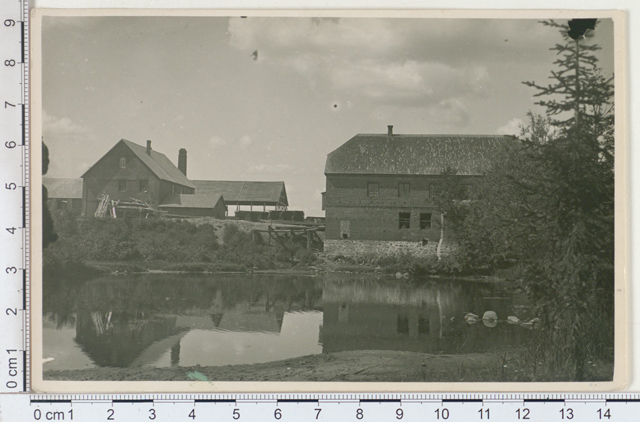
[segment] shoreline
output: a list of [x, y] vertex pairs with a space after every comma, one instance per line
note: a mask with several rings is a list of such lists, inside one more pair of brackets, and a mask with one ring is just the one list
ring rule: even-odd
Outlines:
[[[73, 370], [44, 370], [43, 379], [49, 381], [186, 381], [219, 382], [227, 381], [308, 382], [515, 382], [572, 381], [550, 371], [547, 376], [536, 375], [530, 364], [522, 359], [523, 350], [508, 351], [504, 353], [490, 352], [460, 355], [380, 350], [362, 350], [318, 354], [271, 362], [220, 366], [192, 366], [159, 368], [153, 367], [132, 367], [122, 368], [102, 367]], [[592, 381], [610, 381], [613, 373], [613, 364], [599, 363], [594, 369]]]
[[408, 279], [415, 278], [451, 279], [474, 282], [500, 283], [509, 281], [506, 278], [494, 275], [479, 275], [437, 274], [411, 274], [407, 272], [394, 271], [388, 268], [364, 264], [351, 264], [345, 265], [324, 260], [316, 265], [281, 265], [273, 269], [245, 268], [233, 263], [210, 263], [205, 262], [183, 263], [177, 263], [162, 261], [135, 261], [131, 262], [113, 261], [90, 261], [79, 264], [74, 264], [62, 266], [47, 266], [43, 267], [43, 273], [50, 276], [58, 274], [74, 274], [117, 275], [169, 274], [217, 275], [215, 274], [260, 275], [307, 276], [316, 276], [328, 274], [370, 274], [382, 278]]

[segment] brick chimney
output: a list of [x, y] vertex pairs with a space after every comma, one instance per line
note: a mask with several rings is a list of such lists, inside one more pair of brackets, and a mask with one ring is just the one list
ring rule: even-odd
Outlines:
[[388, 128], [388, 136], [392, 136], [393, 134], [393, 125], [389, 125], [387, 126]]
[[179, 150], [178, 163], [178, 168], [186, 177], [187, 173], [187, 151], [184, 147]]
[[146, 151], [147, 154], [150, 155], [151, 155], [151, 140], [147, 140]]

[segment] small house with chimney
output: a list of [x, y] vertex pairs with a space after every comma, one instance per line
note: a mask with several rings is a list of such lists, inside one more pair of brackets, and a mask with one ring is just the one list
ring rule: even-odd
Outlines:
[[455, 170], [462, 186], [470, 193], [477, 182], [494, 163], [500, 152], [515, 142], [514, 137], [495, 135], [405, 135], [393, 133], [393, 126], [389, 126], [386, 134], [358, 134], [328, 155], [325, 168], [326, 190], [323, 194], [323, 208], [326, 212], [325, 253], [332, 255], [354, 256], [372, 253], [383, 255], [411, 254], [415, 256], [440, 256], [446, 248], [447, 233], [445, 219], [441, 214], [434, 199], [443, 192], [443, 171], [450, 169]]
[[[152, 149], [151, 141], [147, 141], [146, 147], [137, 144], [127, 140], [122, 139], [82, 175], [83, 184], [82, 205], [82, 214], [89, 216], [94, 214], [104, 193], [115, 201], [127, 201], [134, 199], [147, 202], [152, 208], [157, 208], [168, 199], [175, 204], [176, 195], [193, 195], [195, 191], [195, 185], [186, 177], [187, 165], [187, 153], [185, 149], [179, 149], [178, 168], [163, 154]], [[179, 207], [184, 211], [186, 207]]]

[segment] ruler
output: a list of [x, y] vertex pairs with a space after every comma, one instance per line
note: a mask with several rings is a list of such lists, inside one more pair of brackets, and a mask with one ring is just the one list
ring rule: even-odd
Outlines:
[[28, 0], [0, 2], [0, 325], [2, 329], [0, 337], [0, 392], [21, 392], [29, 390], [29, 294], [28, 285], [29, 239], [28, 235], [29, 223], [27, 204], [29, 200], [28, 178], [29, 146], [29, 87]]
[[170, 421], [174, 422], [209, 421], [233, 422], [242, 421], [278, 422], [329, 421], [437, 421], [459, 422], [486, 421], [543, 421], [548, 422], [561, 421], [638, 421], [640, 417], [640, 394], [563, 394], [553, 395], [531, 394], [349, 394], [278, 394], [192, 395], [38, 395], [0, 396], [0, 408], [3, 417], [8, 414], [12, 416], [9, 420], [34, 421]]

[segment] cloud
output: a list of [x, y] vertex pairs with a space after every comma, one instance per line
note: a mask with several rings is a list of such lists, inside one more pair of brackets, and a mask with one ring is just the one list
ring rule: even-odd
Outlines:
[[445, 99], [465, 95], [479, 95], [484, 93], [486, 88], [489, 84], [489, 76], [486, 68], [480, 66], [472, 67], [454, 68], [442, 63], [433, 63], [409, 61], [404, 63], [390, 63], [379, 65], [371, 63], [344, 64], [340, 72], [330, 72], [330, 76], [333, 87], [338, 91], [347, 90], [355, 90], [372, 99], [387, 101], [427, 105], [436, 104]]
[[466, 127], [471, 120], [470, 115], [464, 103], [460, 99], [452, 99], [442, 100], [437, 106], [431, 107], [427, 110], [431, 121], [438, 122], [442, 125], [460, 127]]
[[250, 136], [246, 135], [244, 135], [239, 139], [238, 143], [241, 149], [246, 149], [251, 146], [253, 142]]
[[223, 147], [228, 145], [227, 141], [221, 137], [217, 136], [212, 136], [209, 140], [209, 145], [213, 147]]
[[504, 125], [500, 127], [496, 130], [496, 133], [502, 135], [519, 135], [521, 131], [521, 127], [525, 124], [522, 120], [518, 118], [513, 118], [508, 122]]
[[56, 136], [60, 135], [73, 136], [86, 135], [88, 131], [84, 127], [73, 122], [70, 118], [66, 117], [59, 118], [49, 114], [43, 109], [43, 133], [45, 136], [50, 135]]
[[546, 51], [557, 37], [557, 30], [543, 26], [534, 19], [438, 19], [412, 18], [396, 19], [372, 18], [291, 18], [251, 17], [246, 19], [230, 18], [228, 28], [231, 45], [241, 50], [253, 51], [257, 49], [269, 59], [298, 56], [302, 54], [322, 53], [336, 57], [346, 57], [356, 61], [363, 59], [387, 60], [410, 55], [417, 61], [434, 61], [452, 63], [466, 62], [473, 59], [504, 60], [508, 57], [513, 57], [513, 53], [522, 52], [522, 60], [536, 61], [535, 57], [524, 53]]
[[221, 148], [222, 147], [226, 147], [232, 145], [236, 145], [242, 149], [246, 149], [251, 146], [253, 142], [250, 136], [246, 135], [243, 136], [236, 141], [227, 141], [226, 139], [216, 135], [213, 135], [209, 140], [209, 145], [213, 147]]
[[[437, 105], [443, 100], [484, 95], [490, 92], [491, 76], [488, 68], [513, 49], [533, 46], [546, 50], [548, 43], [540, 47], [540, 25], [532, 21], [521, 21], [517, 31], [503, 21], [472, 20], [424, 19], [368, 19], [272, 18], [230, 18], [228, 29], [231, 45], [239, 50], [249, 52], [259, 50], [264, 64], [289, 69], [308, 79], [311, 87], [323, 91], [327, 89], [372, 101], [424, 106]], [[530, 55], [523, 53], [522, 60], [529, 60]]]
[[254, 166], [249, 169], [249, 173], [267, 173], [271, 174], [280, 173], [289, 173], [293, 172], [294, 168], [293, 166], [286, 164], [260, 164]]

